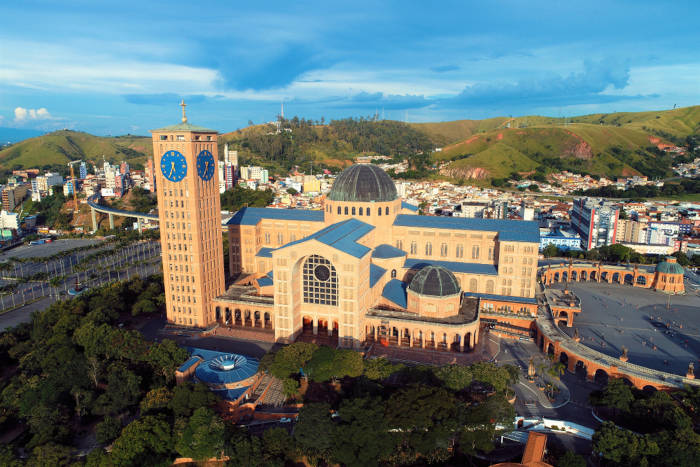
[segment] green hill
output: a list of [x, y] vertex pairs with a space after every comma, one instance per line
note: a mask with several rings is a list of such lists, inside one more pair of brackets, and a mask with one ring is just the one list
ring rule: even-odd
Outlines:
[[81, 132], [62, 130], [25, 140], [0, 151], [0, 169], [6, 171], [17, 168], [42, 168], [47, 169], [65, 166], [68, 161], [81, 159], [96, 162], [101, 161], [103, 156], [110, 162], [128, 161], [132, 164], [142, 165], [147, 157], [152, 155], [152, 147], [151, 138], [138, 136], [100, 137]]
[[[477, 178], [500, 178], [504, 173], [481, 154], [486, 152], [489, 157], [499, 160], [519, 154], [526, 156], [526, 161], [515, 157], [508, 172], [526, 172], [536, 169], [543, 173], [553, 170], [570, 170], [576, 172], [612, 176], [640, 174], [656, 177], [669, 175], [673, 157], [658, 150], [651, 140], [651, 136], [642, 131], [630, 128], [579, 123], [564, 125], [551, 125], [544, 124], [522, 128], [500, 129], [474, 135], [463, 141], [446, 147], [432, 156], [439, 161], [454, 161], [443, 169], [443, 173], [455, 176], [460, 174], [459, 168], [478, 167], [479, 161], [484, 161], [483, 170]], [[470, 172], [461, 171], [467, 176]]]

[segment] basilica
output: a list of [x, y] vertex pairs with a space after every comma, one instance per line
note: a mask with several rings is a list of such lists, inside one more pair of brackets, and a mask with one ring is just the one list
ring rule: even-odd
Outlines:
[[228, 223], [229, 247], [229, 267], [238, 284], [217, 300], [216, 319], [224, 326], [245, 327], [247, 323], [274, 331], [274, 341], [292, 342], [305, 330], [337, 337], [339, 345], [354, 347], [366, 342], [445, 350], [468, 351], [477, 344], [480, 324], [497, 324], [497, 319], [483, 321], [480, 315], [511, 317], [516, 323], [500, 321], [502, 332], [517, 325], [524, 318], [523, 329], [528, 329], [536, 310], [535, 292], [539, 231], [536, 223], [522, 221], [424, 216], [418, 215], [417, 208], [401, 200], [390, 177], [379, 167], [369, 164], [358, 164], [345, 169], [336, 179], [320, 210], [286, 210], [266, 208], [243, 208]]
[[167, 319], [172, 324], [249, 339], [288, 343], [303, 335], [326, 336], [335, 344], [355, 349], [369, 342], [426, 349], [469, 351], [478, 343], [480, 328], [487, 327], [505, 337], [530, 336], [537, 311], [535, 295], [539, 238], [538, 224], [525, 221], [424, 216], [418, 215], [417, 208], [401, 200], [392, 179], [376, 165], [357, 163], [338, 175], [320, 210], [244, 208], [237, 212], [224, 227], [228, 240], [228, 277], [224, 272], [218, 175], [214, 169], [218, 160], [217, 132], [188, 123], [183, 102], [182, 122], [152, 131], [156, 175]]

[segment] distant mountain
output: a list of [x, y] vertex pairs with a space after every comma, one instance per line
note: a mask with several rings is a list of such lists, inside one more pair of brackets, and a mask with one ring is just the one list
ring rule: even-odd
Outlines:
[[148, 156], [152, 156], [152, 143], [149, 137], [138, 136], [100, 137], [81, 132], [62, 130], [35, 137], [29, 138], [0, 151], [0, 169], [7, 170], [15, 168], [48, 168], [65, 165], [68, 161], [80, 159], [95, 162], [100, 162], [103, 156], [110, 162], [128, 161], [133, 164], [143, 164]]
[[0, 145], [7, 143], [16, 143], [25, 139], [38, 136], [44, 133], [44, 132], [38, 130], [28, 129], [8, 128], [6, 127], [0, 127]]

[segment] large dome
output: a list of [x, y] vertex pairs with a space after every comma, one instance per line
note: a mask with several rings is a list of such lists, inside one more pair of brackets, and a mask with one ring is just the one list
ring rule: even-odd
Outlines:
[[335, 180], [327, 199], [334, 201], [357, 202], [368, 202], [372, 201], [385, 202], [396, 200], [398, 196], [394, 182], [382, 169], [375, 165], [371, 164], [356, 164], [342, 171]]
[[441, 266], [428, 265], [422, 268], [413, 278], [408, 288], [417, 293], [423, 295], [438, 296], [442, 297], [456, 294], [460, 292], [460, 286], [458, 281], [452, 272]]
[[668, 274], [684, 274], [684, 270], [682, 266], [678, 264], [675, 257], [666, 257], [665, 261], [658, 263], [655, 270], [658, 272]]

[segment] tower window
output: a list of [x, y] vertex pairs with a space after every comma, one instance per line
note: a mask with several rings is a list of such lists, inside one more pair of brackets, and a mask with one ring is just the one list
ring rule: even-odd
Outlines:
[[163, 141], [168, 139], [167, 135], [160, 135], [160, 140]]
[[378, 209], [378, 216], [381, 216], [382, 214], [382, 210], [380, 206]]
[[347, 205], [344, 209], [344, 214], [347, 215], [348, 215], [348, 209]]
[[359, 207], [359, 215], [362, 216], [363, 214], [363, 207]]
[[177, 141], [185, 141], [185, 139], [184, 135], [177, 135]]
[[385, 209], [385, 214], [388, 215], [389, 215], [389, 209], [388, 205]]
[[354, 207], [352, 207], [352, 214], [353, 216], [356, 215], [356, 208]]

